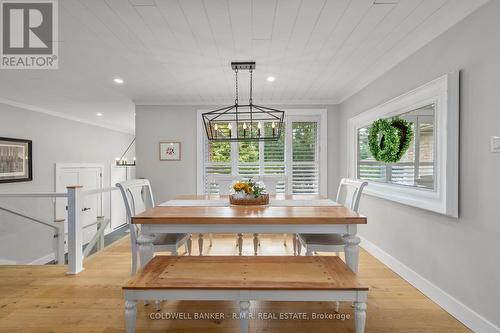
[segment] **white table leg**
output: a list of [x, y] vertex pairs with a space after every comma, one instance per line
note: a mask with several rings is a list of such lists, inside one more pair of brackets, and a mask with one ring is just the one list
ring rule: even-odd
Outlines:
[[254, 255], [257, 255], [258, 251], [259, 241], [259, 234], [255, 233], [254, 232], [253, 237], [254, 251]]
[[358, 273], [359, 252], [359, 248], [360, 238], [352, 234], [348, 234], [344, 236], [344, 240], [346, 243], [344, 247], [346, 262], [347, 265], [353, 272]]
[[137, 310], [136, 305], [136, 301], [132, 301], [126, 300], [125, 303], [125, 317], [126, 333], [135, 333], [136, 321]]
[[356, 333], [364, 333], [365, 328], [366, 316], [366, 303], [360, 302], [354, 302], [355, 329]]
[[296, 252], [299, 257], [301, 255], [302, 245], [300, 241], [299, 242], [299, 238], [298, 234], [296, 234], [294, 235], [295, 239], [296, 246]]
[[243, 235], [242, 233], [238, 233], [238, 246], [239, 256], [243, 255], [242, 254], [243, 240]]
[[250, 302], [248, 301], [240, 301], [240, 333], [248, 333], [249, 327], [249, 312]]
[[191, 256], [192, 250], [192, 235], [190, 235], [186, 243], [187, 251], [189, 256]]
[[203, 248], [203, 234], [200, 233], [198, 238], [199, 254], [201, 256], [202, 256]]
[[154, 240], [154, 235], [144, 234], [143, 234], [139, 236], [137, 241], [138, 245], [139, 254], [140, 260], [140, 265], [141, 269], [143, 267], [153, 258], [154, 254], [153, 242]]

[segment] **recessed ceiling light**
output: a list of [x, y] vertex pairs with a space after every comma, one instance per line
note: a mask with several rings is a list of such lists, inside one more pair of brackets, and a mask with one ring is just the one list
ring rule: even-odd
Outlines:
[[97, 115], [96, 116], [100, 117], [103, 116], [103, 113], [99, 112], [95, 114]]
[[275, 77], [273, 76], [268, 76], [266, 80], [269, 82], [274, 82], [275, 81]]
[[123, 84], [124, 82], [125, 81], [121, 78], [114, 78], [113, 81], [117, 84]]

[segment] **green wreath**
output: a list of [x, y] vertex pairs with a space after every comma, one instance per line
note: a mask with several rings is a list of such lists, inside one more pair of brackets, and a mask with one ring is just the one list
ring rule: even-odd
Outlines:
[[370, 151], [374, 158], [378, 161], [389, 163], [394, 163], [399, 161], [408, 149], [413, 136], [413, 130], [410, 123], [407, 121], [398, 117], [390, 119], [380, 119], [374, 122], [370, 128], [368, 138]]

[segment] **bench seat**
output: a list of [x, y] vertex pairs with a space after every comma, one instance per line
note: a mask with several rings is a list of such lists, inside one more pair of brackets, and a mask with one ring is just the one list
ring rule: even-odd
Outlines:
[[136, 301], [154, 299], [187, 300], [232, 300], [240, 302], [240, 329], [242, 333], [248, 332], [248, 317], [250, 301], [345, 301], [354, 302], [356, 333], [364, 332], [366, 304], [368, 289], [346, 265], [342, 260], [335, 256], [328, 257], [318, 256], [301, 257], [279, 256], [250, 256], [246, 257], [222, 256], [180, 257], [172, 256], [155, 256], [141, 271], [124, 286], [126, 331], [130, 333], [135, 331], [136, 309]]

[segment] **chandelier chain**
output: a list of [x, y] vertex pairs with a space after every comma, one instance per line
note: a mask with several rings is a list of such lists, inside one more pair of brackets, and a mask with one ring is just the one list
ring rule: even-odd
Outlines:
[[252, 105], [253, 103], [253, 97], [252, 99], [253, 91], [253, 70], [250, 69], [250, 93], [249, 104]]
[[238, 95], [238, 69], [235, 69], [235, 90], [236, 90], [235, 92], [236, 96], [235, 100], [235, 104], [238, 105], [238, 98], [239, 100]]

